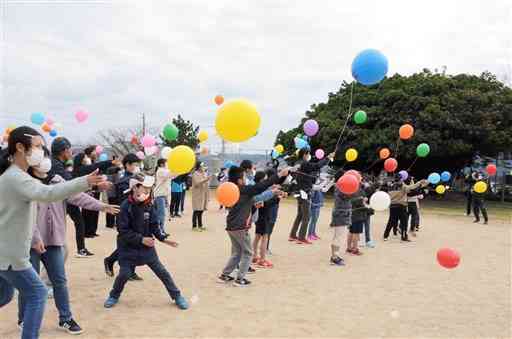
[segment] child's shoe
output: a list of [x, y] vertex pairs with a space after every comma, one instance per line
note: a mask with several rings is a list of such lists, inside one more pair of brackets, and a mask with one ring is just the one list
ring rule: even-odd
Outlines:
[[181, 296], [176, 297], [175, 302], [176, 306], [181, 310], [185, 310], [189, 308], [189, 304], [188, 303], [184, 297], [180, 295]]
[[252, 260], [252, 263], [256, 264], [259, 263], [260, 259], [258, 256], [254, 256]]
[[252, 283], [248, 280], [244, 278], [242, 279], [236, 279], [234, 282], [234, 286], [241, 287], [245, 287], [251, 284]]
[[290, 242], [294, 242], [298, 240], [298, 238], [296, 237], [290, 236], [288, 240]]
[[334, 257], [331, 257], [330, 262], [331, 265], [342, 266], [346, 265], [345, 264], [344, 260], [338, 256]]
[[105, 308], [111, 308], [115, 306], [118, 302], [119, 300], [115, 298], [109, 296], [105, 302], [104, 305]]
[[236, 279], [228, 275], [222, 274], [217, 279], [219, 283], [227, 283], [232, 282]]
[[363, 255], [363, 251], [362, 253], [357, 247], [356, 249], [352, 249], [350, 253], [353, 255], [359, 256]]
[[366, 243], [366, 247], [371, 248], [375, 248], [375, 243], [373, 241], [369, 241]]
[[314, 234], [313, 233], [314, 240], [320, 240], [321, 239], [318, 235]]
[[252, 266], [250, 266], [247, 273], [249, 274], [253, 274], [257, 272], [256, 271]]

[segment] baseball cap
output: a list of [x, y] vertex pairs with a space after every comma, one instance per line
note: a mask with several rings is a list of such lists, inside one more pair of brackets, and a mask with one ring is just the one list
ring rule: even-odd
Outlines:
[[129, 189], [123, 192], [125, 194], [129, 192], [135, 187], [138, 185], [142, 185], [142, 186], [147, 188], [151, 188], [155, 185], [155, 180], [153, 176], [137, 175], [136, 175], [129, 179]]

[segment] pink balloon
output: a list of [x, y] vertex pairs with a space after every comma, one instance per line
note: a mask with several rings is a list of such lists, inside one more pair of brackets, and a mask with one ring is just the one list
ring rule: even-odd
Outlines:
[[52, 126], [55, 122], [53, 118], [52, 117], [48, 117], [46, 120], [46, 123], [50, 126]]
[[75, 113], [75, 117], [78, 122], [81, 123], [87, 120], [89, 116], [89, 113], [85, 111], [81, 110], [79, 110]]
[[95, 150], [98, 155], [102, 153], [104, 149], [103, 148], [101, 145], [97, 145]]
[[145, 146], [144, 151], [146, 155], [151, 155], [155, 154], [159, 151], [158, 146], [152, 146], [150, 147], [146, 147]]
[[136, 154], [137, 156], [140, 160], [144, 160], [145, 156], [144, 152], [140, 151], [139, 150]]
[[315, 152], [315, 154], [316, 158], [320, 160], [321, 159], [323, 158], [325, 154], [323, 150], [321, 149], [317, 149]]
[[153, 146], [156, 144], [156, 140], [153, 136], [149, 135], [144, 135], [141, 140], [141, 144], [145, 147], [148, 148]]
[[311, 137], [312, 136], [316, 135], [319, 129], [319, 125], [318, 124], [315, 120], [311, 119], [310, 119], [305, 122], [303, 127], [305, 134]]

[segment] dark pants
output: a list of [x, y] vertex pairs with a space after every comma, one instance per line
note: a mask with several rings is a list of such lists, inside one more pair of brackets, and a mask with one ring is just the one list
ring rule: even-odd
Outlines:
[[75, 226], [75, 230], [77, 249], [77, 253], [85, 249], [85, 225], [80, 209], [76, 206], [68, 204], [67, 207], [67, 212], [73, 222]]
[[[82, 209], [82, 214], [85, 224], [85, 236], [88, 237], [92, 237], [96, 235], [97, 234], [98, 224], [99, 212], [97, 211], [89, 211], [91, 210]], [[101, 193], [97, 192], [93, 192], [92, 195], [95, 199], [99, 199]]]
[[[162, 282], [167, 290], [171, 298], [174, 300], [180, 295], [180, 290], [176, 286], [170, 274], [157, 257], [155, 259], [145, 264], [155, 273], [155, 274]], [[113, 288], [110, 293], [110, 297], [117, 299], [119, 299], [126, 283], [134, 274], [136, 265], [132, 264], [127, 264], [123, 262], [120, 265], [120, 270], [118, 275], [114, 283]]]
[[400, 224], [401, 236], [402, 240], [407, 239], [407, 228], [408, 224], [407, 219], [408, 219], [407, 210], [406, 206], [400, 205], [392, 205], [390, 208], [390, 215], [384, 234], [384, 238], [388, 238], [392, 227], [395, 230], [399, 222]]
[[186, 190], [184, 190], [180, 195], [180, 200], [179, 209], [182, 214], [184, 211], [184, 207], [186, 194]]
[[270, 210], [270, 219], [269, 230], [267, 246], [267, 250], [269, 250], [270, 246], [270, 238], [273, 232], [275, 224], [276, 224], [278, 213], [279, 208], [279, 204], [276, 204], [272, 206]]
[[367, 243], [371, 241], [371, 232], [370, 230], [371, 216], [368, 215], [364, 223], [364, 224], [365, 242]]
[[109, 265], [114, 265], [119, 259], [119, 252], [117, 248], [111, 253], [111, 255], [106, 258], [105, 259], [106, 263], [111, 264]]
[[473, 211], [475, 216], [475, 220], [480, 221], [480, 211], [481, 211], [485, 222], [488, 222], [488, 217], [485, 205], [484, 200], [480, 199], [474, 199], [473, 202]]
[[414, 232], [417, 228], [419, 225], [419, 213], [416, 202], [409, 202], [408, 205], [407, 209], [408, 215], [408, 220], [410, 217], [410, 230]]
[[305, 240], [306, 238], [310, 216], [311, 203], [309, 199], [301, 199], [300, 196], [297, 200], [297, 215], [292, 228], [290, 235], [290, 237], [297, 237], [297, 231], [300, 227], [298, 238], [301, 240]]
[[472, 202], [473, 200], [472, 193], [469, 191], [467, 191], [466, 194], [466, 214], [469, 216], [471, 213]]
[[[107, 212], [106, 217], [106, 227], [110, 228], [114, 228], [117, 227], [117, 217], [116, 215], [108, 214]], [[108, 200], [109, 204], [114, 205], [119, 205], [118, 199], [114, 197], [113, 198], [109, 197]]]
[[204, 211], [193, 211], [192, 220], [193, 228], [199, 227], [200, 228], [204, 227], [203, 226], [202, 217]]
[[176, 216], [180, 214], [179, 212], [180, 210], [181, 197], [182, 193], [180, 192], [172, 192], [171, 195], [170, 214], [172, 216]]

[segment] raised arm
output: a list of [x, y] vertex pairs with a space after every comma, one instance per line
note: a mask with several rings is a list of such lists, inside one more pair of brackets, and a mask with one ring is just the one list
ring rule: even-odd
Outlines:
[[55, 202], [66, 199], [68, 197], [81, 192], [87, 191], [90, 186], [87, 177], [80, 177], [73, 180], [52, 185], [44, 185], [38, 180], [26, 174], [19, 182], [13, 184], [13, 189], [23, 198], [28, 201]]

